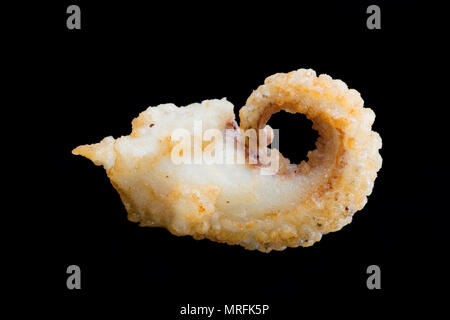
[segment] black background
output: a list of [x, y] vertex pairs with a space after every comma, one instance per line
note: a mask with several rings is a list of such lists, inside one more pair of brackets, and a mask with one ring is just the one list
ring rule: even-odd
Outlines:
[[[333, 1], [307, 5], [302, 2], [228, 2], [186, 3], [61, 1], [20, 12], [27, 14], [41, 13], [28, 34], [32, 37], [15, 39], [16, 44], [26, 41], [26, 51], [21, 51], [23, 74], [11, 80], [30, 88], [16, 97], [19, 102], [34, 100], [24, 110], [31, 110], [34, 132], [45, 138], [38, 143], [32, 143], [38, 163], [29, 202], [20, 204], [20, 210], [32, 212], [32, 232], [27, 242], [33, 250], [27, 257], [29, 266], [37, 262], [43, 271], [37, 276], [24, 271], [21, 276], [27, 283], [39, 277], [38, 293], [33, 296], [49, 314], [63, 307], [61, 315], [78, 311], [83, 313], [125, 310], [139, 312], [148, 319], [184, 319], [178, 313], [181, 306], [188, 304], [222, 307], [226, 304], [269, 304], [271, 308], [267, 316], [227, 317], [234, 319], [269, 318], [273, 319], [300, 318], [309, 314], [319, 317], [330, 315], [367, 317], [416, 311], [428, 305], [426, 296], [439, 306], [440, 290], [448, 265], [446, 261], [444, 212], [438, 203], [445, 190], [444, 167], [437, 159], [430, 163], [429, 153], [438, 147], [439, 128], [433, 129], [440, 114], [439, 105], [433, 106], [426, 85], [435, 81], [430, 72], [432, 59], [428, 56], [435, 32], [429, 22], [440, 8], [418, 2], [349, 2]], [[374, 128], [383, 138], [383, 165], [367, 205], [355, 215], [353, 222], [340, 231], [326, 235], [312, 247], [291, 249], [266, 254], [204, 240], [196, 241], [189, 237], [175, 237], [164, 229], [143, 228], [127, 220], [125, 209], [102, 169], [86, 159], [72, 155], [71, 150], [78, 145], [97, 142], [109, 135], [116, 137], [129, 134], [132, 119], [149, 106], [172, 102], [180, 106], [206, 99], [228, 97], [237, 112], [251, 92], [268, 76], [277, 72], [288, 72], [300, 68], [310, 68], [342, 80], [360, 92], [365, 102], [377, 114]], [[298, 164], [313, 146], [315, 135], [304, 116], [279, 113], [268, 122], [280, 131], [280, 150]], [[80, 265], [82, 272], [82, 290], [66, 289], [66, 267], [72, 264]], [[66, 7], [77, 3], [81, 8], [82, 30], [66, 29]], [[371, 3], [381, 7], [382, 30], [368, 30], [366, 8]], [[366, 268], [371, 264], [380, 265], [382, 290], [368, 290]]]

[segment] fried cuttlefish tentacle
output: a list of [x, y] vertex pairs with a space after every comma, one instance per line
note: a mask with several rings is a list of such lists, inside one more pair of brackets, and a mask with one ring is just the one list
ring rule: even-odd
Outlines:
[[[190, 235], [197, 239], [207, 238], [214, 241], [240, 245], [248, 249], [266, 252], [300, 246], [309, 246], [320, 240], [322, 235], [339, 229], [351, 222], [353, 214], [364, 207], [382, 163], [378, 150], [381, 148], [381, 137], [370, 129], [376, 115], [371, 109], [363, 107], [363, 101], [357, 91], [348, 88], [343, 82], [324, 75], [317, 76], [313, 70], [300, 69], [286, 74], [280, 73], [268, 77], [263, 85], [253, 92], [240, 112], [240, 128], [236, 127], [233, 105], [225, 100], [208, 100], [180, 108], [170, 103], [148, 108], [132, 121], [132, 134], [115, 139], [108, 137], [96, 144], [80, 146], [72, 152], [87, 157], [97, 165], [103, 165], [114, 187], [118, 191], [128, 213], [128, 218], [145, 226], [165, 227], [175, 235]], [[260, 174], [264, 166], [258, 164], [196, 163], [174, 163], [172, 156], [176, 143], [170, 136], [176, 129], [183, 129], [195, 136], [195, 123], [201, 122], [203, 131], [213, 128], [225, 133], [233, 127], [237, 137], [242, 138], [244, 130], [264, 128], [270, 116], [280, 110], [305, 114], [312, 122], [319, 135], [315, 150], [308, 153], [308, 161], [293, 165], [273, 148], [270, 152], [279, 154], [280, 162], [279, 169], [275, 175]], [[234, 150], [248, 159], [248, 146]], [[211, 142], [202, 141], [202, 151]], [[259, 146], [263, 148], [271, 141], [266, 141]]]

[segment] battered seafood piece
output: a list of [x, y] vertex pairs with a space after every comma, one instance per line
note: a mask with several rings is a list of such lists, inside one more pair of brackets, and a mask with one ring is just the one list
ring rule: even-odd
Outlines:
[[[263, 85], [253, 92], [240, 112], [240, 128], [234, 127], [236, 135], [242, 137], [243, 130], [264, 128], [271, 115], [281, 110], [293, 113], [304, 113], [313, 123], [313, 128], [319, 132], [315, 150], [308, 153], [308, 161], [293, 165], [273, 148], [271, 152], [280, 156], [279, 171], [274, 175], [261, 175], [262, 165], [248, 164], [175, 164], [171, 158], [171, 153], [178, 142], [171, 140], [173, 130], [182, 128], [194, 134], [194, 121], [202, 121], [203, 130], [214, 128], [224, 131], [233, 127], [235, 117], [232, 104], [225, 100], [208, 100], [180, 108], [170, 103], [148, 108], [132, 121], [132, 134], [115, 139], [109, 136], [97, 144], [80, 146], [73, 150], [74, 154], [84, 156], [105, 168], [113, 186], [118, 191], [128, 213], [128, 218], [145, 226], [165, 227], [174, 235], [190, 235], [197, 239], [207, 238], [214, 241], [241, 245], [247, 249], [265, 252], [300, 246], [310, 246], [328, 232], [336, 231], [351, 222], [353, 214], [364, 207], [371, 192], [382, 161], [378, 151], [382, 145], [380, 135], [370, 130], [376, 114], [371, 109], [363, 107], [363, 101], [357, 91], [348, 88], [343, 82], [324, 75], [317, 77], [313, 70], [300, 69], [286, 74], [280, 73], [268, 77]], [[202, 141], [202, 149], [206, 148], [209, 142]], [[260, 147], [264, 149], [268, 142], [260, 142]], [[242, 151], [248, 157], [248, 149]]]

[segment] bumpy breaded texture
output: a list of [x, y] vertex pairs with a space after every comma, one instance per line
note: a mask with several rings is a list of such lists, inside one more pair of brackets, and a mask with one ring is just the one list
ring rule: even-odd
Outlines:
[[354, 213], [363, 208], [371, 191], [382, 161], [378, 151], [381, 147], [381, 138], [370, 129], [375, 117], [371, 109], [363, 108], [363, 101], [357, 91], [350, 89], [340, 80], [333, 80], [327, 75], [316, 76], [313, 70], [302, 69], [286, 74], [276, 74], [266, 79], [265, 84], [254, 91], [240, 112], [241, 129], [262, 128], [272, 114], [282, 109], [294, 113], [302, 113], [312, 120], [320, 136], [316, 144], [317, 149], [308, 153], [309, 160], [298, 165], [292, 164], [281, 156], [281, 166], [277, 175], [262, 175], [260, 166], [247, 164], [175, 164], [171, 158], [171, 153], [176, 144], [170, 137], [173, 130], [183, 128], [193, 133], [195, 120], [202, 120], [203, 130], [214, 128], [224, 131], [234, 122], [233, 105], [225, 100], [209, 100], [179, 108], [170, 103], [149, 108], [133, 120], [132, 134], [116, 139], [108, 137], [96, 144], [77, 147], [73, 152], [91, 159], [97, 165], [103, 165], [112, 184], [119, 193], [131, 221], [139, 222], [143, 226], [165, 227], [175, 235], [190, 235], [197, 239], [207, 238], [214, 241], [240, 245], [251, 250], [255, 249], [265, 252], [272, 250], [282, 250], [287, 247], [308, 246], [321, 239], [321, 235], [340, 229], [351, 221]]

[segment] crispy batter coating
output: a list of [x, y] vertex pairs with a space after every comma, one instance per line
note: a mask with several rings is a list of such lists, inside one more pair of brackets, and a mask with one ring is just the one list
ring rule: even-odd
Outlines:
[[173, 130], [183, 128], [193, 133], [194, 121], [202, 120], [203, 130], [214, 128], [225, 131], [234, 121], [233, 105], [225, 100], [208, 100], [181, 108], [168, 104], [150, 107], [133, 120], [132, 134], [116, 139], [108, 137], [96, 144], [81, 146], [73, 150], [74, 154], [85, 156], [98, 165], [103, 165], [113, 186], [118, 191], [128, 213], [128, 218], [145, 226], [165, 227], [175, 235], [190, 235], [197, 239], [207, 238], [214, 241], [241, 245], [247, 249], [265, 252], [300, 246], [310, 246], [324, 234], [341, 229], [345, 225], [351, 222], [353, 214], [364, 207], [382, 163], [378, 150], [382, 147], [380, 135], [370, 130], [375, 117], [371, 109], [363, 107], [363, 101], [356, 90], [350, 89], [340, 80], [334, 80], [326, 74], [317, 77], [313, 70], [300, 69], [286, 74], [280, 73], [268, 77], [263, 85], [253, 92], [240, 112], [241, 130], [263, 128], [272, 114], [281, 110], [293, 113], [303, 113], [313, 121], [313, 126], [319, 133], [316, 149], [308, 153], [308, 161], [297, 165], [282, 157], [280, 171], [275, 175], [260, 175], [261, 166], [247, 164], [174, 164], [171, 158], [171, 152], [176, 143], [170, 137]]

